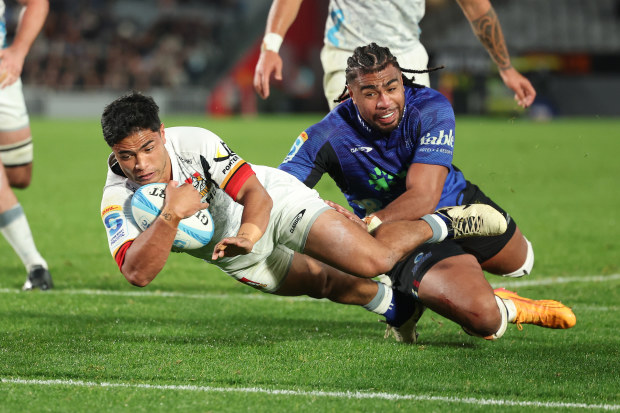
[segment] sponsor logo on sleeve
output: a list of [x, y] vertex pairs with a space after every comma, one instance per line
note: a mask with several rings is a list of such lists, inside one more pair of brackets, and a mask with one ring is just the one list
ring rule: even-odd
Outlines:
[[293, 145], [291, 149], [285, 158], [282, 163], [286, 163], [292, 160], [299, 150], [305, 141], [307, 141], [308, 137], [307, 133], [304, 131], [298, 136]]
[[298, 223], [303, 217], [306, 211], [306, 209], [304, 209], [298, 213], [293, 219], [291, 222], [291, 226], [290, 231], [291, 235], [295, 230]]

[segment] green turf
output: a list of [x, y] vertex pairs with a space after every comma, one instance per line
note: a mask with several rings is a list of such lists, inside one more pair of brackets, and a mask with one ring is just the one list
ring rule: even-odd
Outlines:
[[[535, 270], [526, 280], [511, 281], [510, 287], [532, 297], [557, 298], [572, 306], [579, 320], [576, 327], [566, 332], [527, 326], [520, 332], [512, 325], [502, 339], [492, 344], [465, 335], [456, 325], [430, 312], [420, 322], [420, 345], [407, 347], [384, 339], [378, 317], [358, 308], [307, 299], [282, 299], [257, 292], [230, 279], [220, 271], [187, 256], [173, 255], [163, 273], [146, 289], [133, 288], [123, 279], [109, 254], [98, 210], [109, 150], [102, 139], [97, 121], [32, 119], [36, 161], [32, 187], [18, 194], [30, 221], [38, 246], [50, 264], [57, 288], [49, 293], [18, 291], [25, 278], [23, 267], [3, 238], [0, 243], [0, 411], [406, 411], [573, 411], [620, 410], [620, 341], [615, 323], [620, 309], [620, 224], [616, 215], [619, 202], [617, 154], [620, 149], [620, 120], [604, 119], [557, 120], [549, 123], [460, 117], [457, 122], [455, 163], [482, 189], [513, 215], [537, 251]], [[206, 127], [221, 135], [238, 154], [252, 162], [277, 166], [301, 130], [320, 117], [283, 115], [250, 119], [165, 118], [166, 126], [191, 124]], [[342, 201], [342, 197], [328, 180], [323, 180], [318, 188], [326, 198]], [[488, 276], [495, 286], [503, 280]]]

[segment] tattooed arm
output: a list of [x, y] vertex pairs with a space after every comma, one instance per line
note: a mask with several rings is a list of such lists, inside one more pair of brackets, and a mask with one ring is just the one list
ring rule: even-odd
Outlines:
[[536, 95], [534, 88], [528, 80], [512, 67], [509, 54], [498, 18], [489, 0], [456, 0], [471, 25], [474, 32], [497, 66], [499, 70], [500, 75], [506, 86], [515, 92], [515, 99], [519, 105], [525, 108], [532, 104]]

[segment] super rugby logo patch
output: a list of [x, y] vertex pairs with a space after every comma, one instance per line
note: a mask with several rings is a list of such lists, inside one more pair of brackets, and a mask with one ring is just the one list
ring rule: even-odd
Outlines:
[[286, 163], [292, 160], [299, 150], [305, 141], [307, 141], [308, 137], [309, 136], [305, 133], [307, 132], [302, 132], [298, 137], [294, 143], [291, 149], [285, 158], [282, 163]]

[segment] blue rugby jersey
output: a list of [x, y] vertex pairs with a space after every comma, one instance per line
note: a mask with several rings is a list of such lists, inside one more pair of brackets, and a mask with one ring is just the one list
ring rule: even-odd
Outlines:
[[336, 183], [357, 215], [363, 217], [386, 206], [406, 190], [406, 174], [411, 163], [420, 163], [446, 166], [449, 170], [438, 207], [459, 204], [457, 197], [460, 191], [465, 188], [466, 181], [462, 173], [452, 165], [454, 142], [455, 120], [453, 110], [447, 99], [437, 91], [429, 88], [416, 89], [405, 86], [405, 108], [403, 118], [397, 128], [387, 136], [370, 128], [360, 115], [351, 99], [340, 104], [318, 123], [301, 133], [279, 168], [293, 175], [310, 187], [314, 187], [324, 173], [328, 173]]

